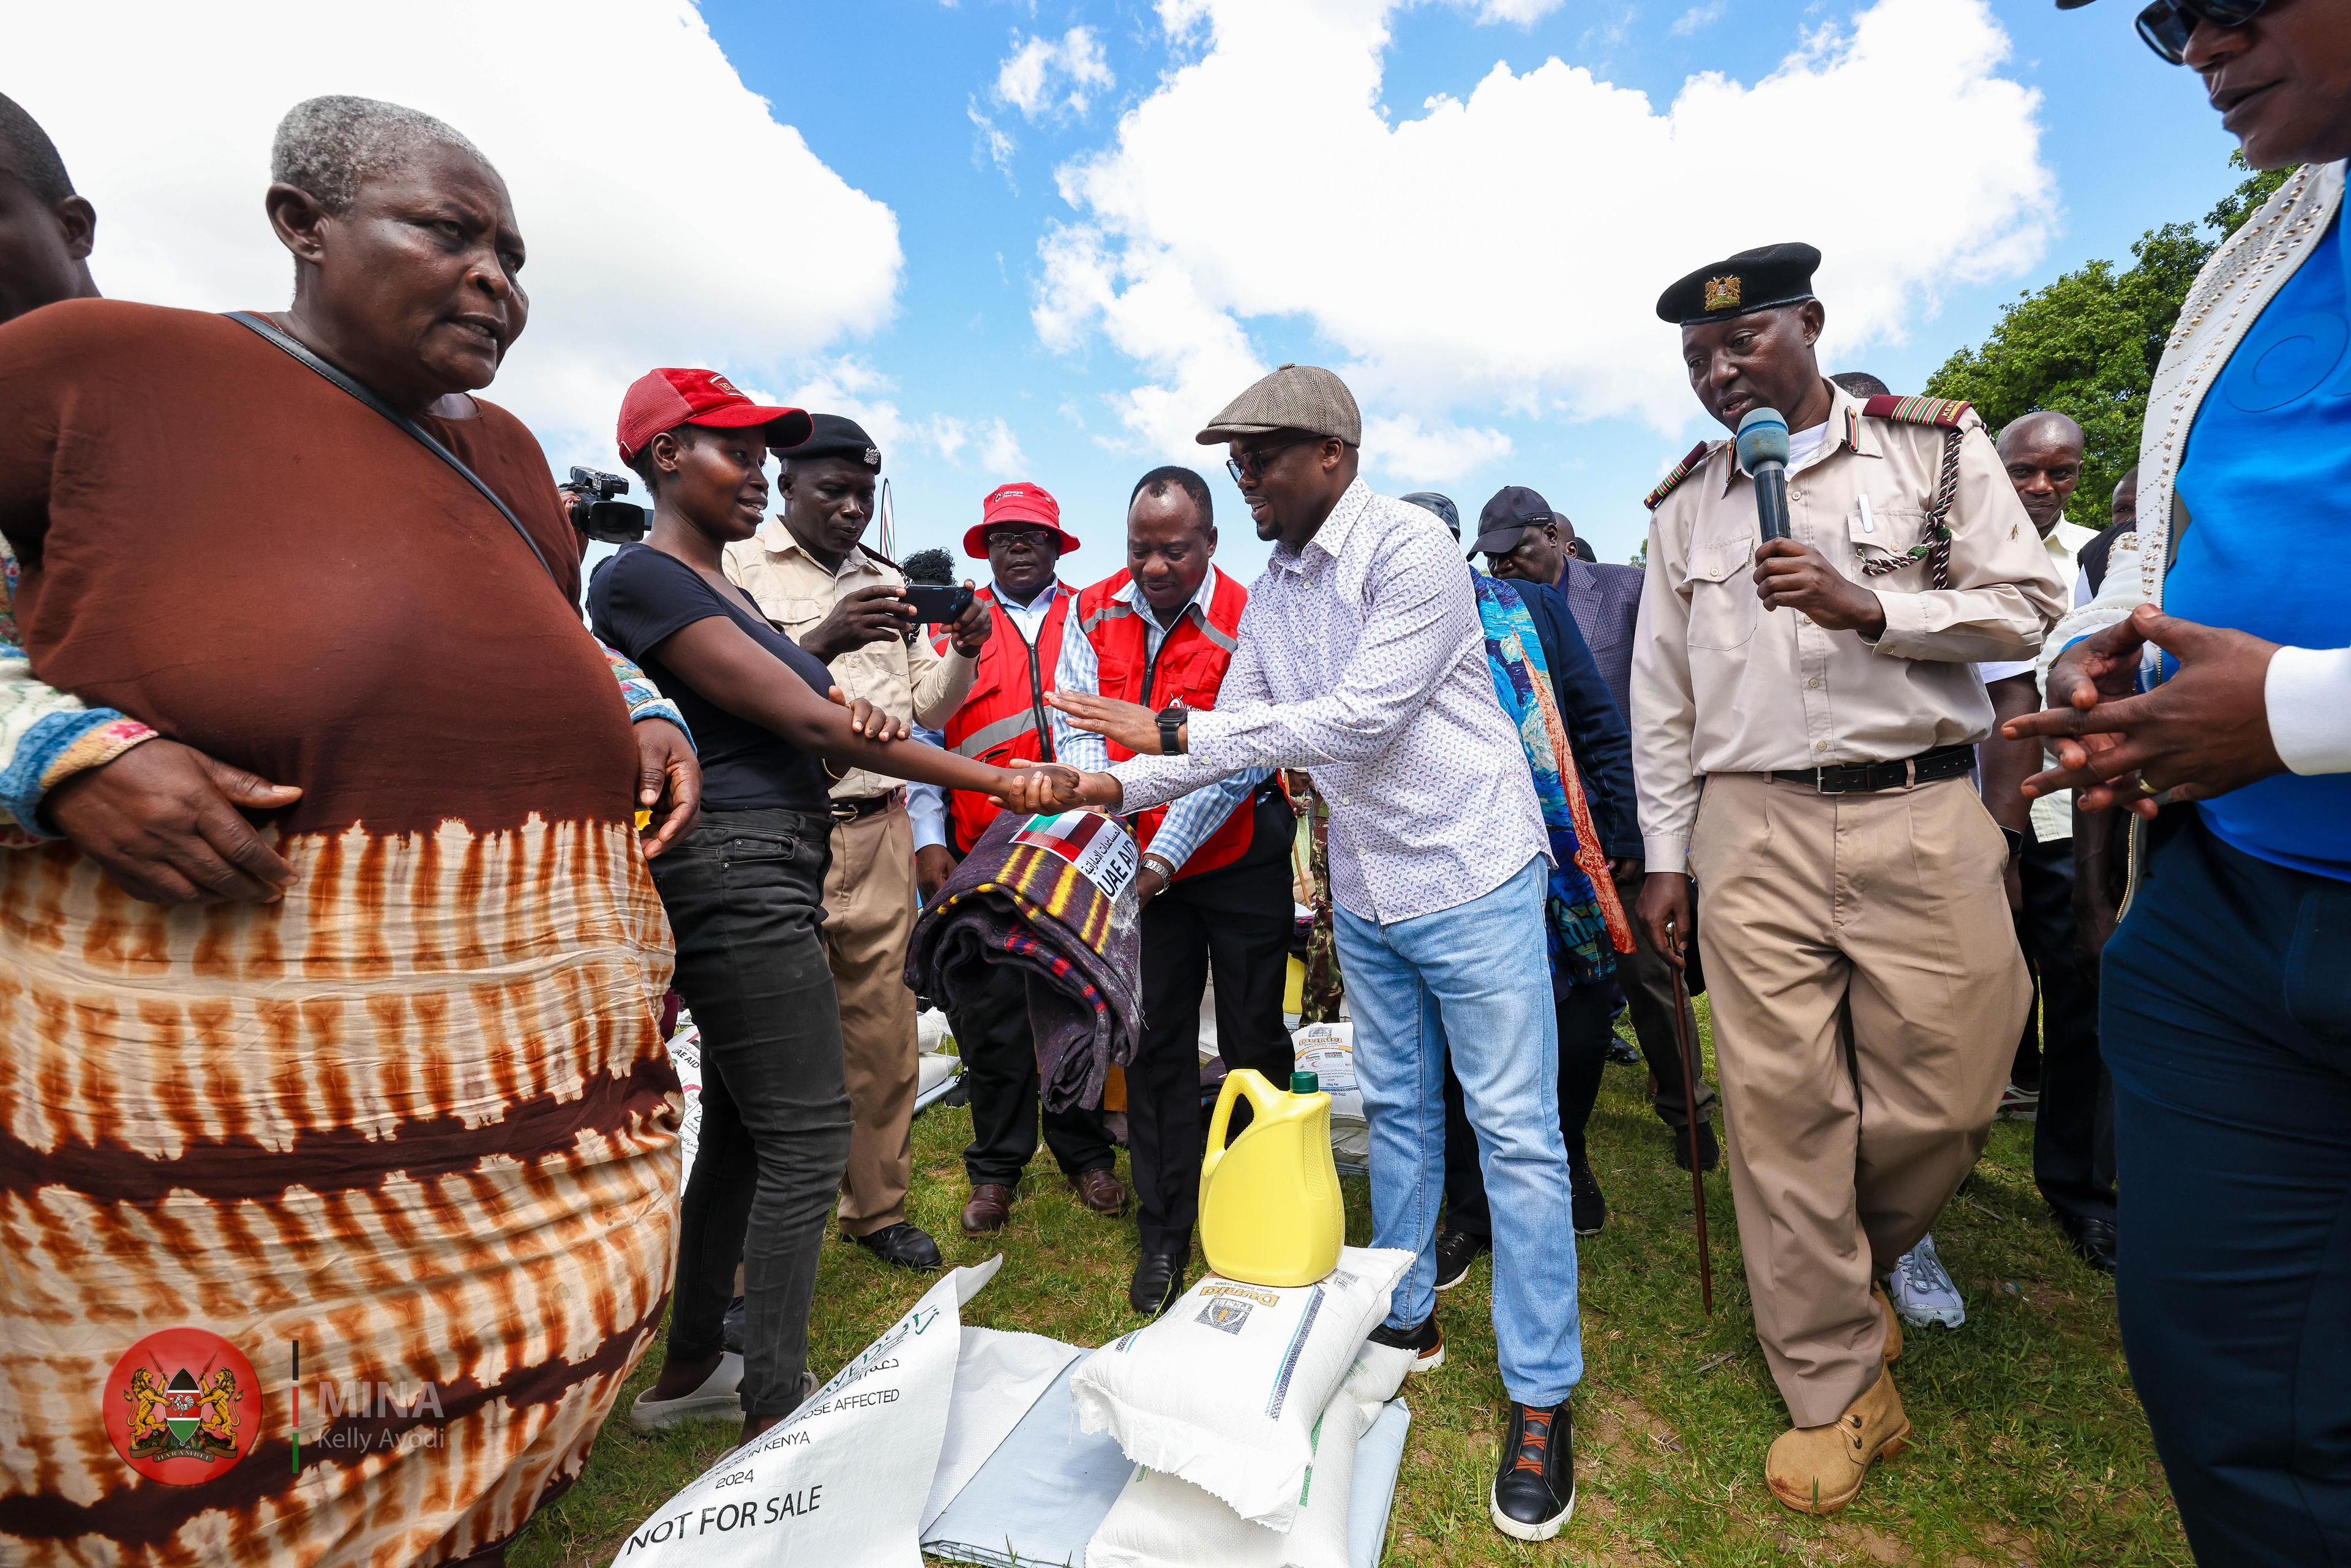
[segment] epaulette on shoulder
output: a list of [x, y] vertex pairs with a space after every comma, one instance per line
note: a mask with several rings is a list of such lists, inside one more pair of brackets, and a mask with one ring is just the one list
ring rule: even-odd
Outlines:
[[1715, 444], [1702, 441], [1692, 448], [1644, 499], [1645, 508], [1654, 511], [1681, 482], [1703, 465], [1713, 450]]
[[1929, 397], [1886, 394], [1870, 397], [1862, 407], [1865, 416], [1907, 423], [1956, 429], [1972, 411], [1971, 402]]

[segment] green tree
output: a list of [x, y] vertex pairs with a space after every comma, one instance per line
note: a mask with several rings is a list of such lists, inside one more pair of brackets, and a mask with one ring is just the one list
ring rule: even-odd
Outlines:
[[[1994, 431], [2024, 413], [2050, 408], [2071, 414], [2083, 427], [2086, 440], [2085, 467], [2073, 516], [2094, 526], [2103, 523], [2114, 486], [2137, 458], [2149, 384], [2185, 298], [2204, 261], [2281, 185], [2288, 171], [2248, 172], [2248, 176], [2197, 225], [2174, 222], [2148, 231], [2131, 246], [2132, 265], [2121, 270], [2099, 259], [2011, 302], [1981, 346], [1955, 352], [1927, 382], [1929, 395], [1971, 402]], [[2236, 167], [2246, 168], [2240, 154], [2231, 154]]]

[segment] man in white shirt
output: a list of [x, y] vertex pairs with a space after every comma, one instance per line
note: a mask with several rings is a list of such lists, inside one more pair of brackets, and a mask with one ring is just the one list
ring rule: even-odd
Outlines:
[[1557, 1046], [1547, 941], [1548, 843], [1524, 747], [1495, 694], [1471, 581], [1443, 524], [1421, 507], [1376, 495], [1356, 476], [1361, 413], [1340, 378], [1320, 367], [1283, 366], [1235, 399], [1198, 437], [1228, 445], [1230, 469], [1273, 556], [1251, 593], [1215, 711], [1162, 717], [1141, 706], [1056, 693], [1054, 706], [1138, 755], [1050, 798], [1130, 810], [1151, 807], [1250, 768], [1304, 766], [1331, 806], [1330, 863], [1338, 944], [1355, 1026], [1355, 1061], [1371, 1126], [1374, 1244], [1416, 1254], [1374, 1343], [1411, 1350], [1416, 1372], [1441, 1364], [1444, 1343], [1435, 1321], [1435, 1230], [1444, 1176], [1446, 1041], [1476, 1131], [1491, 1207], [1510, 1221], [1496, 1231], [1493, 1313], [1502, 1378], [1510, 1404], [1489, 1515], [1498, 1529], [1522, 1541], [1552, 1538], [1572, 1512], [1574, 1496], [1569, 1395], [1583, 1375], [1570, 1181], [1558, 1111]]

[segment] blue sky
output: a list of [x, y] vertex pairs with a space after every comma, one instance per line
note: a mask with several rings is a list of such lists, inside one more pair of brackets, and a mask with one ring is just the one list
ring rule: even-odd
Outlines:
[[[1054, 491], [1087, 548], [1065, 574], [1081, 581], [1112, 570], [1128, 488], [1161, 452], [1136, 444], [1112, 405], [1138, 378], [1131, 360], [1100, 340], [1063, 352], [1046, 345], [1032, 317], [1040, 288], [1040, 241], [1083, 215], [1057, 190], [1056, 170], [1111, 145], [1120, 122], [1202, 47], [1172, 43], [1156, 8], [1140, 5], [871, 0], [853, 6], [716, 2], [702, 8], [714, 37], [741, 77], [842, 178], [895, 212], [905, 262], [892, 320], [831, 345], [887, 379], [902, 413], [1007, 422], [1029, 477]], [[1898, 325], [1856, 345], [1831, 339], [1833, 369], [1868, 368], [1901, 390], [1915, 389], [1951, 350], [1980, 339], [2005, 300], [2095, 256], [2120, 256], [2147, 226], [2200, 214], [2234, 182], [2223, 137], [2190, 74], [2163, 66], [2132, 37], [2125, 5], [2060, 14], [2045, 0], [1995, 0], [1991, 11], [2012, 47], [1996, 74], [2038, 93], [2038, 153], [2054, 185], [2034, 207], [2046, 235], [2037, 261], [1983, 281], [1931, 282], [1909, 290]], [[1499, 61], [1521, 77], [1555, 58], [1664, 105], [1702, 71], [1748, 83], [1772, 73], [1810, 32], [1860, 9], [1768, 0], [1596, 5], [1571, 0], [1526, 26], [1482, 21], [1470, 9], [1426, 4], [1400, 10], [1382, 61], [1381, 98], [1392, 120], [1416, 118], [1431, 96], [1466, 97]], [[1638, 416], [1515, 411], [1472, 396], [1452, 404], [1454, 417], [1508, 437], [1510, 451], [1437, 482], [1470, 513], [1502, 483], [1531, 484], [1576, 520], [1608, 559], [1624, 559], [1646, 527], [1639, 497], [1705, 426], [1693, 402], [1677, 431]], [[1655, 192], [1656, 204], [1711, 205], [1752, 243], [1814, 235], [1822, 208], [1871, 204], [1871, 188], [1846, 188], [1836, 170], [1854, 146], [1931, 191], [1950, 154], [1932, 123], [1820, 123], [1809, 144], [1758, 146], [1721, 167], [1710, 186]], [[1518, 243], [1527, 214], [1494, 209], [1477, 226], [1421, 234], [1322, 203], [1319, 177], [1269, 141], [1259, 163], [1213, 171], [1235, 230], [1298, 223], [1364, 227], [1365, 241], [1461, 255]], [[1081, 85], [1091, 102], [1030, 120], [996, 91], [1000, 65], [1030, 38], [1059, 42], [1073, 26], [1089, 29], [1114, 86]], [[950, 542], [974, 519], [991, 476], [927, 452], [893, 461], [900, 549]], [[1258, 358], [1348, 364], [1351, 350], [1292, 311], [1239, 317]], [[1221, 559], [1239, 570], [1263, 559], [1215, 452], [1200, 451], [1227, 519]], [[1580, 302], [1593, 316], [1647, 315], [1654, 289], [1710, 255], [1656, 255], [1649, 293]], [[1640, 250], [1649, 214], [1624, 210], [1585, 214], [1593, 246]], [[999, 169], [974, 117], [983, 115], [1014, 142]], [[1420, 476], [1391, 463], [1375, 475], [1384, 489], [1414, 488]], [[1671, 331], [1657, 328], [1656, 352], [1671, 369]], [[1443, 296], [1395, 308], [1448, 309]], [[1575, 156], [1605, 162], [1610, 150], [1593, 145]]]

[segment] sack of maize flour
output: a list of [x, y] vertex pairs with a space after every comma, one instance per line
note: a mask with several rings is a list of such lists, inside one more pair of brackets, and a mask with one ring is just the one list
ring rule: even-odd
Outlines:
[[1183, 1479], [1139, 1466], [1090, 1542], [1084, 1568], [1350, 1568], [1349, 1529], [1357, 1442], [1374, 1415], [1342, 1388], [1325, 1407], [1311, 1436], [1312, 1455], [1299, 1490], [1296, 1519], [1286, 1533], [1241, 1517], [1216, 1497]]
[[1082, 1431], [1113, 1434], [1129, 1460], [1201, 1487], [1245, 1518], [1286, 1532], [1298, 1517], [1306, 1471], [1313, 1459], [1316, 1425], [1350, 1371], [1370, 1332], [1385, 1315], [1393, 1288], [1413, 1259], [1403, 1250], [1346, 1248], [1332, 1273], [1314, 1285], [1274, 1288], [1245, 1284], [1211, 1274], [1189, 1290], [1160, 1319], [1089, 1355], [1071, 1381], [1073, 1400]]

